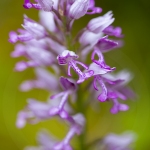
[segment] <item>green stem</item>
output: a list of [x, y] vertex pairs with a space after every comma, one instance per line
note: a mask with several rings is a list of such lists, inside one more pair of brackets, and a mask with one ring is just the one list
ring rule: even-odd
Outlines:
[[[84, 100], [83, 102], [84, 98], [84, 91], [82, 91], [82, 87], [81, 86], [83, 85], [80, 85], [79, 88], [77, 95], [78, 93], [78, 95], [76, 103], [76, 107], [74, 108], [75, 107], [71, 108], [74, 109], [75, 113], [82, 113], [86, 119], [86, 113], [84, 105]], [[71, 32], [68, 31], [68, 21], [65, 17], [63, 20], [64, 26], [64, 32], [66, 36], [66, 46], [68, 50], [74, 51], [75, 49], [73, 42], [72, 36]], [[86, 150], [86, 123], [83, 131], [81, 134], [81, 135], [78, 136], [79, 150]]]
[[[84, 106], [84, 100], [83, 102], [84, 98], [83, 95], [84, 91], [83, 93], [82, 88], [80, 85], [80, 89], [78, 91], [77, 108], [77, 111], [78, 113], [82, 113], [86, 119], [86, 108]], [[82, 131], [81, 135], [79, 135], [78, 139], [80, 150], [86, 150], [86, 130], [87, 132], [86, 128], [87, 128], [86, 124], [85, 124], [83, 132]]]

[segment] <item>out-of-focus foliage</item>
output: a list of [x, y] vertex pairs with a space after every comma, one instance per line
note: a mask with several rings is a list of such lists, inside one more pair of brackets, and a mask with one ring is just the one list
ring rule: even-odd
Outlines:
[[[150, 29], [150, 1], [146, 0], [134, 0], [130, 1], [110, 0], [97, 0], [96, 3], [103, 8], [103, 14], [108, 11], [112, 10], [116, 19], [114, 25], [117, 26], [121, 26], [125, 35], [124, 39], [125, 43], [124, 47], [118, 50], [111, 52], [106, 55], [107, 63], [113, 66], [117, 66], [118, 70], [125, 68], [129, 69], [134, 74], [134, 78], [130, 85], [138, 95], [136, 100], [127, 101], [131, 109], [127, 112], [123, 112], [116, 115], [113, 115], [109, 113], [110, 104], [100, 104], [100, 111], [96, 113], [89, 109], [88, 130], [89, 140], [96, 136], [96, 137], [104, 135], [110, 132], [120, 133], [127, 130], [131, 130], [137, 133], [138, 137], [135, 150], [150, 150], [150, 145], [149, 141], [150, 137], [149, 129], [150, 123], [150, 95], [149, 97], [150, 89], [150, 61], [149, 57], [150, 53], [150, 43], [149, 39]], [[19, 85], [23, 80], [32, 78], [34, 75], [32, 69], [28, 69], [27, 71], [19, 73], [13, 71], [13, 68], [17, 59], [11, 59], [10, 54], [14, 47], [8, 42], [8, 35], [9, 31], [18, 29], [23, 21], [23, 14], [26, 14], [30, 17], [36, 20], [38, 19], [38, 11], [34, 10], [26, 10], [22, 7], [23, 1], [13, 0], [1, 0], [0, 3], [0, 119], [0, 150], [21, 150], [27, 145], [34, 145], [35, 143], [36, 132], [41, 128], [48, 128], [53, 134], [57, 135], [62, 138], [66, 130], [62, 125], [55, 122], [55, 120], [44, 122], [33, 126], [28, 124], [24, 129], [19, 130], [15, 126], [16, 116], [17, 112], [25, 106], [27, 98], [31, 97], [43, 100], [47, 99], [49, 93], [39, 90], [33, 90], [27, 93], [23, 93], [18, 90]], [[86, 17], [84, 24], [79, 23], [80, 19], [76, 24], [78, 29], [86, 25], [90, 17]]]

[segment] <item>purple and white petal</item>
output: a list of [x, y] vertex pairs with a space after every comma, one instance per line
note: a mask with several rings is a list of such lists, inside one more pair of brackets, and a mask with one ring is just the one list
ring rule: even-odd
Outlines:
[[24, 16], [24, 24], [22, 24], [23, 28], [27, 30], [30, 34], [34, 34], [32, 35], [37, 39], [39, 39], [45, 37], [47, 34], [44, 27], [38, 23], [32, 20], [25, 15]]
[[122, 38], [123, 37], [122, 32], [122, 31], [121, 27], [117, 27], [109, 26], [103, 30], [104, 33], [108, 35], [118, 37], [118, 38]]
[[70, 91], [75, 91], [77, 89], [77, 85], [74, 83], [70, 81], [68, 81], [70, 80], [64, 77], [60, 77], [60, 79], [59, 79], [62, 86], [65, 91], [70, 90], [68, 91], [72, 90]]
[[57, 82], [58, 80], [56, 76], [55, 76], [51, 73], [44, 69], [40, 68], [36, 68], [35, 71], [35, 75], [36, 73], [37, 79], [35, 80], [30, 80], [26, 81], [21, 84], [20, 89], [23, 91], [28, 91], [32, 89], [32, 88], [36, 88], [45, 89], [51, 91], [57, 91], [58, 89], [58, 82]]
[[105, 52], [107, 52], [115, 48], [119, 47], [119, 43], [115, 41], [108, 39], [107, 40], [107, 36], [106, 36], [102, 38], [97, 42], [96, 46], [100, 51], [104, 53]]
[[85, 15], [87, 12], [89, 4], [89, 0], [76, 0], [71, 6], [69, 12], [69, 17], [73, 19], [78, 19]]
[[113, 15], [111, 11], [110, 11], [103, 16], [98, 17], [93, 19], [88, 23], [87, 28], [88, 30], [94, 33], [98, 33], [101, 32], [107, 27], [114, 22], [114, 18], [112, 18]]
[[107, 69], [102, 68], [98, 65], [96, 63], [92, 63], [91, 65], [90, 63], [89, 70], [93, 70], [94, 72], [93, 76], [98, 75], [106, 74], [108, 71]]
[[103, 141], [105, 145], [106, 145], [108, 150], [130, 150], [130, 147], [133, 142], [134, 144], [135, 139], [136, 141], [136, 137], [135, 133], [131, 132], [126, 132], [120, 135], [118, 135], [111, 133], [113, 134], [108, 134], [104, 139], [104, 141]]
[[9, 33], [9, 42], [12, 43], [16, 43], [18, 40], [18, 36], [16, 32], [12, 31]]
[[25, 56], [26, 54], [26, 49], [25, 45], [21, 44], [17, 44], [15, 47], [15, 49], [11, 54], [12, 57], [16, 57]]
[[41, 24], [50, 31], [52, 32], [56, 32], [57, 30], [57, 28], [54, 20], [54, 16], [52, 12], [50, 12], [40, 11], [39, 14]]
[[47, 12], [52, 11], [52, 9], [54, 2], [51, 0], [37, 0], [39, 5], [41, 6], [42, 10], [47, 11]]

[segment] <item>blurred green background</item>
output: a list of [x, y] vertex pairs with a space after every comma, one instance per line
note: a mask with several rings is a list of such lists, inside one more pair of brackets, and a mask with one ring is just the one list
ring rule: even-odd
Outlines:
[[[112, 10], [116, 19], [114, 25], [117, 26], [121, 26], [123, 30], [125, 45], [124, 47], [118, 50], [111, 52], [106, 55], [107, 63], [112, 66], [116, 66], [118, 70], [125, 68], [129, 69], [134, 75], [134, 79], [130, 84], [139, 97], [135, 100], [127, 101], [131, 109], [127, 112], [120, 113], [116, 115], [111, 115], [109, 112], [110, 104], [100, 104], [101, 109], [97, 114], [89, 110], [88, 129], [89, 141], [95, 137], [101, 136], [110, 132], [121, 133], [127, 130], [133, 131], [138, 134], [135, 150], [150, 150], [150, 100], [149, 92], [150, 94], [150, 58], [149, 60], [150, 52], [150, 43], [149, 39], [150, 29], [150, 0], [133, 0], [129, 1], [121, 0], [96, 0], [97, 5], [103, 8], [103, 14], [108, 11]], [[20, 59], [11, 59], [10, 54], [14, 46], [8, 43], [8, 31], [15, 30], [20, 27], [23, 21], [23, 14], [27, 14], [31, 18], [38, 20], [38, 11], [34, 10], [25, 10], [22, 6], [24, 0], [0, 0], [0, 150], [21, 150], [27, 145], [34, 145], [36, 133], [39, 129], [45, 127], [50, 130], [53, 134], [58, 135], [61, 139], [67, 130], [61, 123], [57, 124], [54, 120], [40, 123], [34, 126], [28, 125], [23, 129], [18, 129], [15, 127], [15, 123], [17, 112], [25, 106], [27, 98], [31, 97], [43, 100], [47, 98], [48, 94], [47, 92], [39, 90], [35, 90], [25, 93], [20, 92], [18, 88], [20, 84], [23, 80], [32, 78], [34, 75], [32, 69], [29, 69], [23, 72], [19, 73], [13, 71], [14, 64]], [[80, 25], [85, 26], [90, 17], [86, 17], [84, 24], [78, 23], [76, 29], [81, 28]]]

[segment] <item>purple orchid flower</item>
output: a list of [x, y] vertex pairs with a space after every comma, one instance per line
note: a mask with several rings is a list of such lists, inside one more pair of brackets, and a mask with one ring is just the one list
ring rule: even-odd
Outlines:
[[21, 29], [20, 29], [17, 31], [21, 34], [19, 35], [17, 35], [17, 33], [13, 31], [11, 33], [10, 31], [9, 37], [9, 41], [12, 43], [14, 43], [18, 41], [24, 42], [34, 39], [41, 39], [45, 37], [46, 37], [47, 33], [44, 27], [38, 23], [33, 20], [29, 18], [25, 15], [24, 16], [24, 24], [22, 24], [22, 25], [25, 30]]
[[86, 28], [87, 28], [82, 34], [79, 38], [79, 42], [81, 43], [82, 47], [84, 47], [82, 51], [82, 56], [86, 56], [94, 47], [98, 42], [99, 40], [104, 38], [103, 35], [103, 33], [104, 35], [103, 30], [106, 28], [111, 24], [113, 23], [114, 19], [115, 18], [112, 18], [113, 15], [111, 11], [102, 16], [92, 19], [88, 24]]
[[[102, 52], [98, 49], [96, 47], [92, 53], [91, 60], [102, 68], [109, 70], [107, 71], [111, 71], [115, 70], [115, 66], [114, 68], [109, 67], [111, 66], [106, 65]], [[95, 60], [95, 55], [97, 55], [98, 56], [98, 60]]]
[[84, 73], [80, 70], [76, 64], [79, 64], [87, 70], [88, 70], [88, 68], [86, 65], [81, 62], [74, 60], [78, 58], [78, 55], [77, 55], [72, 51], [65, 50], [62, 54], [57, 57], [59, 64], [62, 65], [68, 64], [68, 76], [71, 76], [71, 72], [70, 71], [71, 67], [73, 68], [75, 72], [79, 75], [79, 80], [77, 82], [78, 84], [81, 83], [86, 79], [92, 76], [93, 75], [93, 71], [91, 70], [89, 70], [90, 71]]
[[38, 101], [33, 99], [29, 99], [28, 102], [28, 104], [26, 108], [18, 113], [17, 121], [16, 124], [18, 128], [23, 128], [25, 126], [26, 122], [33, 124], [38, 123], [39, 121], [47, 119], [51, 117], [49, 114], [49, 112], [50, 108], [54, 105], [58, 105], [57, 104], [55, 100], [55, 104], [51, 103], [52, 104], [48, 104], [43, 102], [38, 102]]
[[98, 100], [103, 101], [101, 102], [106, 101], [107, 97], [107, 89], [101, 77], [101, 75], [105, 74], [110, 71], [112, 71], [106, 68], [101, 67], [98, 65], [94, 63], [93, 63], [89, 66], [89, 70], [90, 69], [94, 71], [93, 77], [94, 75], [94, 79], [93, 84], [95, 89], [98, 90], [97, 86], [97, 82], [96, 84], [97, 81], [100, 85], [102, 89], [102, 91], [100, 95], [98, 96]]
[[130, 132], [127, 132], [120, 135], [112, 134], [107, 135], [104, 139], [104, 141], [103, 141], [106, 146], [108, 150], [131, 150], [131, 146], [134, 141], [135, 141], [136, 137], [134, 133]]
[[47, 66], [51, 66], [55, 61], [54, 56], [53, 54], [44, 49], [34, 47], [30, 46], [26, 46], [26, 55], [30, 60], [28, 62], [22, 61], [17, 63], [15, 67], [15, 70], [18, 71], [22, 71], [28, 68], [29, 67]]
[[112, 18], [113, 15], [111, 11], [110, 11], [103, 16], [98, 17], [93, 19], [88, 23], [87, 28], [88, 30], [94, 33], [98, 33], [101, 32], [107, 27], [114, 22], [114, 18]]
[[25, 123], [36, 124], [41, 121], [49, 119], [57, 115], [62, 119], [68, 121], [70, 123], [74, 123], [74, 122], [73, 118], [69, 115], [68, 116], [69, 109], [70, 111], [68, 103], [65, 105], [63, 110], [60, 112], [56, 114], [49, 113], [51, 112], [51, 108], [52, 110], [55, 106], [55, 108], [60, 104], [60, 100], [58, 99], [54, 101], [42, 102], [38, 101], [34, 99], [29, 99], [28, 102], [28, 104], [25, 109], [19, 112], [18, 115], [16, 123], [16, 125], [18, 128], [22, 128], [27, 124]]
[[[123, 71], [119, 73], [116, 75], [112, 75], [108, 72], [106, 73], [103, 71], [99, 71], [99, 75], [98, 76], [95, 72], [94, 76], [94, 80], [93, 85], [94, 85], [94, 89], [98, 91], [99, 89], [97, 85], [97, 83], [99, 83], [101, 91], [101, 93], [102, 94], [98, 95], [98, 101], [99, 99], [102, 103], [103, 102], [107, 100], [111, 100], [113, 102], [113, 106], [110, 110], [111, 113], [114, 114], [118, 113], [120, 111], [126, 111], [130, 108], [125, 104], [121, 104], [118, 100], [118, 99], [125, 100], [128, 98], [132, 98], [136, 96], [135, 95], [131, 90], [126, 87], [126, 84], [131, 80], [131, 76], [127, 71]], [[93, 64], [89, 67], [92, 69], [96, 70], [96, 66], [95, 68], [93, 67], [97, 64]], [[98, 69], [98, 66], [97, 67]]]
[[58, 78], [51, 73], [44, 69], [40, 68], [36, 68], [35, 71], [35, 75], [36, 73], [37, 79], [35, 80], [28, 80], [23, 82], [20, 87], [20, 90], [24, 91], [28, 91], [34, 88], [47, 89], [45, 90], [52, 91], [58, 91]]
[[57, 99], [61, 97], [62, 97], [60, 102], [58, 106], [57, 107], [53, 107], [50, 111], [49, 113], [52, 115], [55, 115], [60, 114], [67, 118], [68, 117], [68, 113], [64, 110], [64, 107], [68, 99], [68, 97], [70, 94], [74, 94], [77, 89], [77, 88], [76, 84], [70, 81], [66, 78], [62, 77], [60, 77], [60, 83], [62, 87], [64, 90], [64, 91], [57, 94], [53, 95], [50, 97], [52, 101], [56, 101], [54, 100]]
[[38, 135], [37, 140], [39, 144], [39, 147], [26, 147], [25, 150], [72, 150], [72, 147], [70, 145], [70, 141], [76, 133], [77, 134], [81, 134], [81, 132], [83, 129], [85, 123], [85, 119], [82, 114], [77, 114], [73, 116], [74, 122], [74, 123], [71, 127], [69, 131], [62, 141], [61, 142], [57, 142], [59, 141], [51, 135], [46, 132], [47, 131], [43, 132], [40, 132]]

